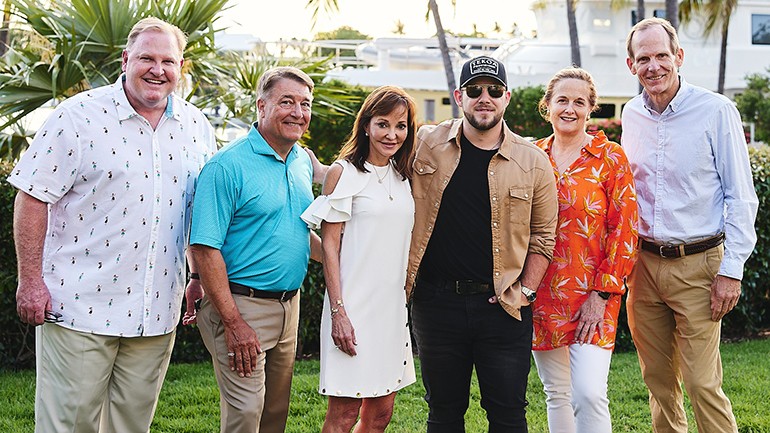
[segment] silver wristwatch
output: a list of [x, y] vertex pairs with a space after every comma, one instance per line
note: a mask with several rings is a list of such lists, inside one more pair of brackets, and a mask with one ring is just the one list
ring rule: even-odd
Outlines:
[[529, 303], [533, 303], [536, 299], [537, 295], [537, 292], [530, 289], [522, 284], [520, 287], [521, 287], [521, 292], [526, 298]]

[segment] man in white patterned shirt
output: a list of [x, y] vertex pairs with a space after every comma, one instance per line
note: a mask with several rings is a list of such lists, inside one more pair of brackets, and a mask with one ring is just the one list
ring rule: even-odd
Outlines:
[[[177, 27], [155, 18], [145, 18], [132, 27], [122, 58], [123, 73], [116, 83], [80, 93], [60, 104], [42, 127], [7, 180], [19, 190], [15, 203], [14, 232], [18, 262], [17, 311], [22, 321], [36, 326], [37, 351], [36, 432], [148, 432], [170, 357], [184, 289], [184, 257], [194, 184], [203, 165], [216, 149], [213, 130], [202, 112], [173, 93], [180, 78], [186, 37]], [[188, 290], [200, 290], [200, 282], [194, 279]]]

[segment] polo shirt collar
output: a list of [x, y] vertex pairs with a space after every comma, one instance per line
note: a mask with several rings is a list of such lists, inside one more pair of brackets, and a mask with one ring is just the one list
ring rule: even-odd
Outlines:
[[[254, 122], [251, 127], [247, 136], [247, 140], [251, 146], [253, 152], [261, 155], [272, 156], [279, 161], [284, 162], [280, 155], [269, 145], [258, 130], [258, 122]], [[299, 145], [295, 142], [286, 159], [286, 163], [288, 163], [292, 160], [297, 157]]]

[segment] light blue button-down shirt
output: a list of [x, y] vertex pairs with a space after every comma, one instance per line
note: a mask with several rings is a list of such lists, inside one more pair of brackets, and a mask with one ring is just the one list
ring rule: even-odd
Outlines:
[[690, 243], [725, 232], [725, 253], [718, 274], [742, 280], [744, 264], [753, 250], [757, 239], [754, 224], [758, 206], [758, 200], [754, 189], [743, 128], [738, 110], [728, 98], [688, 83], [680, 77], [681, 86], [677, 94], [661, 114], [652, 109], [646, 91], [629, 101], [623, 110], [622, 119], [623, 130], [621, 142], [632, 167], [636, 184], [639, 209], [639, 236], [656, 243]]

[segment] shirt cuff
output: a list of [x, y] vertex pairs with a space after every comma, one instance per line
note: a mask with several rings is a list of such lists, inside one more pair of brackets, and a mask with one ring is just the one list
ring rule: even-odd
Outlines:
[[742, 260], [731, 259], [724, 255], [719, 269], [718, 274], [735, 279], [740, 280], [743, 278], [744, 264]]

